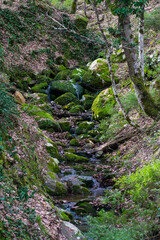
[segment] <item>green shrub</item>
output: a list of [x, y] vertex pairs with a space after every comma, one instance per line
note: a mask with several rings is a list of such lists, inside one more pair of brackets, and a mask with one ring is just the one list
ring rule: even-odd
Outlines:
[[133, 90], [132, 91], [123, 96], [122, 96], [121, 100], [122, 104], [124, 107], [127, 113], [131, 110], [137, 109], [138, 107], [138, 101], [136, 96]]
[[146, 12], [145, 17], [145, 18], [144, 22], [146, 30], [147, 29], [152, 29], [157, 32], [160, 30], [160, 7], [157, 7], [156, 9], [148, 14]]

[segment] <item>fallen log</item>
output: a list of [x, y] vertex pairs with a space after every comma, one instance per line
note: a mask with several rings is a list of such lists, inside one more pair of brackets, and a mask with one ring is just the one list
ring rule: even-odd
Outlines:
[[98, 147], [94, 149], [93, 148], [93, 152], [104, 151], [102, 152], [112, 151], [116, 149], [117, 149], [118, 145], [125, 142], [127, 140], [128, 140], [134, 136], [137, 131], [136, 130], [134, 131], [129, 133], [125, 135], [121, 135], [116, 137], [115, 139], [111, 140], [110, 141], [105, 143]]

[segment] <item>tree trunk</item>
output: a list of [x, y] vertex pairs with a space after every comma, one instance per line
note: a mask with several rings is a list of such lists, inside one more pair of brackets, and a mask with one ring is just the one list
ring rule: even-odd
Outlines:
[[141, 14], [140, 13], [139, 22], [139, 61], [141, 73], [141, 75], [144, 81], [144, 8]]
[[134, 41], [133, 42], [133, 37], [131, 27], [130, 19], [129, 15], [124, 16], [120, 15], [119, 16], [119, 29], [121, 33], [121, 37], [122, 43], [125, 53], [131, 79], [134, 85], [136, 95], [139, 103], [142, 109], [147, 115], [156, 120], [159, 116], [160, 110], [158, 106], [155, 103], [148, 91], [147, 91], [143, 81], [143, 77], [142, 77], [139, 64], [138, 57]]

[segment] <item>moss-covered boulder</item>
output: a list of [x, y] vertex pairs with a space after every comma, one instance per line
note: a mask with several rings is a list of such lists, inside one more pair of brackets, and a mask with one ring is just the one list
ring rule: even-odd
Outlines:
[[76, 96], [72, 93], [70, 92], [66, 92], [68, 93], [63, 94], [57, 98], [56, 97], [55, 102], [62, 106], [64, 106], [72, 102], [73, 103], [74, 101], [75, 104], [79, 104], [80, 102]]
[[95, 98], [94, 96], [89, 95], [85, 94], [84, 96], [83, 94], [81, 101], [83, 105], [86, 110], [90, 109], [92, 105]]
[[79, 124], [77, 130], [76, 128], [76, 133], [79, 134], [85, 134], [86, 133], [94, 127], [94, 122], [84, 121], [83, 122]]
[[107, 116], [109, 116], [113, 114], [114, 112], [114, 106], [116, 102], [114, 97], [113, 94], [112, 89], [107, 89], [103, 91], [96, 97], [96, 98], [93, 103], [91, 108], [92, 112], [92, 115], [94, 119], [99, 120]]
[[36, 85], [32, 87], [32, 91], [34, 92], [45, 93], [46, 88], [47, 90], [48, 84], [47, 82], [42, 82], [38, 84], [36, 84]]
[[90, 160], [88, 158], [80, 156], [77, 155], [72, 153], [67, 152], [65, 153], [65, 157], [67, 161], [68, 162], [72, 162], [72, 163], [76, 162], [74, 163], [78, 162], [79, 163], [83, 162], [87, 162]]
[[85, 111], [86, 110], [82, 107], [84, 106], [79, 105], [75, 105], [74, 107], [73, 105], [69, 111], [71, 113], [81, 113]]
[[51, 119], [47, 119], [47, 118], [45, 119], [41, 119], [37, 120], [39, 128], [45, 130], [46, 130], [50, 132], [59, 132], [61, 129], [59, 123], [56, 121]]
[[52, 196], [62, 196], [66, 194], [67, 193], [67, 189], [66, 185], [53, 178], [49, 176], [46, 180], [45, 183], [45, 187], [47, 192]]
[[52, 143], [46, 143], [45, 147], [46, 147], [47, 152], [49, 153], [51, 157], [55, 159], [55, 158], [59, 161], [63, 160], [63, 157], [59, 154], [57, 146], [55, 143], [51, 144]]
[[[88, 89], [94, 92], [95, 92], [104, 88], [112, 86], [111, 85], [111, 80], [109, 72], [108, 64], [106, 59], [100, 59], [100, 58], [90, 63], [89, 66], [88, 70], [84, 75], [82, 81], [83, 85]], [[115, 66], [113, 67], [113, 71], [114, 73], [117, 68], [117, 66]]]
[[83, 92], [83, 87], [78, 84], [77, 84], [75, 80], [70, 80], [66, 81], [64, 80], [60, 80], [58, 81], [54, 81], [51, 83], [51, 87], [50, 92], [54, 94], [59, 96], [60, 95], [64, 93], [65, 93], [69, 92], [73, 94], [79, 98], [82, 96]]
[[47, 112], [43, 110], [37, 106], [32, 104], [23, 104], [22, 106], [22, 110], [27, 111], [30, 116], [34, 116], [36, 120], [38, 120], [42, 118], [45, 119], [49, 119], [54, 121], [54, 119], [52, 115], [51, 116], [50, 112]]
[[55, 76], [54, 80], [66, 80], [70, 78], [70, 70], [63, 70], [61, 71]]
[[59, 121], [60, 128], [62, 132], [66, 132], [69, 131], [70, 127], [70, 122], [68, 121]]
[[58, 164], [59, 164], [59, 162], [57, 158], [50, 157], [50, 159], [48, 160], [50, 160], [48, 164], [48, 169], [52, 172], [57, 173], [61, 172], [61, 171]]
[[80, 68], [77, 68], [73, 70], [71, 74], [71, 79], [73, 79], [77, 81], [82, 81], [82, 78], [86, 72], [86, 71]]
[[29, 99], [33, 102], [32, 103], [36, 105], [48, 103], [48, 95], [43, 93], [36, 93], [32, 94], [31, 98], [33, 99]]
[[88, 19], [84, 17], [78, 16], [76, 16], [75, 22], [74, 22], [76, 26], [78, 31], [83, 32], [86, 30], [88, 23]]
[[78, 202], [77, 202], [76, 206], [73, 208], [71, 209], [74, 211], [79, 215], [81, 216], [85, 216], [89, 214], [90, 214], [94, 215], [96, 212], [96, 210], [90, 202], [90, 200], [82, 200]]
[[72, 146], [80, 146], [80, 144], [78, 140], [76, 139], [71, 139], [70, 144]]

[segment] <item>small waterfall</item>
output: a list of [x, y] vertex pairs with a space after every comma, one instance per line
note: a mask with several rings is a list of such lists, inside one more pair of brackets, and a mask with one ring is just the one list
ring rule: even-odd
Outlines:
[[48, 96], [48, 101], [51, 102], [50, 96], [51, 82], [50, 82], [47, 89], [46, 88], [45, 92]]

